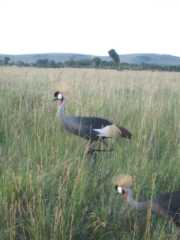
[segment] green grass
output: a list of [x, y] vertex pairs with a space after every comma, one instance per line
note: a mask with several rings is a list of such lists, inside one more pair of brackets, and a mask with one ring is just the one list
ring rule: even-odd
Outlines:
[[[170, 222], [150, 214], [138, 212], [130, 206], [122, 195], [114, 196], [115, 190], [112, 181], [113, 176], [127, 173], [133, 176], [134, 182], [132, 189], [134, 198], [143, 201], [147, 200], [156, 195], [180, 189], [180, 126], [179, 122], [180, 112], [179, 104], [180, 100], [180, 73], [140, 72], [121, 72], [110, 70], [63, 69], [42, 69], [7, 67], [0, 67], [0, 74], [0, 229], [0, 239], [122, 239], [176, 239], [179, 230]], [[93, 116], [105, 118], [128, 129], [133, 135], [131, 141], [124, 139], [106, 141], [115, 148], [112, 153], [99, 153], [95, 168], [91, 156], [84, 156], [89, 142], [74, 135], [68, 136], [65, 131], [58, 117], [58, 102], [52, 102], [54, 92], [57, 90], [58, 83], [63, 81], [70, 86], [69, 98], [65, 108], [65, 114], [71, 116]]]

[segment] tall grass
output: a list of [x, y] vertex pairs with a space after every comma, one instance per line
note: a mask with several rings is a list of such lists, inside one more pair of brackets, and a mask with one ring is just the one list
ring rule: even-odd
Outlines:
[[[180, 190], [180, 109], [179, 105], [180, 99], [180, 73], [114, 71], [110, 70], [60, 69], [44, 69], [5, 67], [0, 67], [0, 74], [0, 212], [0, 233], [1, 239], [124, 239], [174, 239], [178, 233], [177, 228], [170, 222], [148, 213], [140, 213], [133, 209], [126, 202], [123, 196], [114, 196], [115, 191], [112, 182], [113, 175], [128, 173], [134, 177], [134, 184], [132, 188], [134, 198], [141, 202], [157, 195], [174, 190]], [[65, 131], [58, 117], [58, 104], [51, 101], [60, 81], [66, 82], [70, 87], [69, 98], [65, 108], [65, 114], [71, 116], [93, 116], [106, 118], [115, 123], [125, 127], [133, 134], [131, 141], [124, 139], [106, 141], [115, 148], [112, 153], [99, 153], [95, 168], [94, 166], [92, 156], [84, 156], [89, 142], [74, 135], [68, 136]]]

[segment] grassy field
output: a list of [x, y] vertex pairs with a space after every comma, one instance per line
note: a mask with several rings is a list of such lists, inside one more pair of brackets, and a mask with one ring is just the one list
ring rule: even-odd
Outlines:
[[[132, 189], [134, 198], [144, 202], [153, 196], [180, 189], [180, 73], [156, 72], [121, 72], [110, 70], [62, 69], [42, 69], [7, 67], [0, 67], [0, 74], [0, 229], [0, 239], [75, 239], [79, 240], [114, 239], [177, 239], [178, 229], [170, 222], [150, 214], [136, 212], [126, 201], [123, 195], [114, 196], [115, 190], [112, 181], [113, 176], [127, 173], [133, 176], [134, 182]], [[93, 116], [105, 118], [128, 129], [133, 135], [131, 141], [124, 139], [110, 140], [109, 144], [115, 149], [112, 153], [99, 153], [95, 168], [94, 166], [92, 156], [84, 156], [89, 142], [74, 135], [68, 136], [65, 131], [59, 119], [58, 112], [59, 103], [52, 101], [59, 82], [66, 82], [70, 88], [69, 98], [64, 111], [67, 116]]]

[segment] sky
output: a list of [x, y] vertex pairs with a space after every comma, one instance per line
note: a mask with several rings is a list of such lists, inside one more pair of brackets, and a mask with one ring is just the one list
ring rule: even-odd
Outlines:
[[180, 0], [84, 0], [17, 0], [0, 0], [0, 54], [17, 54], [52, 53], [73, 53], [88, 54], [96, 56], [108, 56], [108, 50], [115, 49], [118, 54], [147, 53], [168, 54], [180, 57], [180, 35], [179, 31], [180, 27], [180, 18], [179, 14], [180, 6]]

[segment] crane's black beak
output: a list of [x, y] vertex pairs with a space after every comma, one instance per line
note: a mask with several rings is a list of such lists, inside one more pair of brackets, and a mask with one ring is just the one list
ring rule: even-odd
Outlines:
[[118, 193], [117, 191], [114, 195], [116, 196]]
[[59, 100], [56, 96], [52, 101], [54, 101]]

